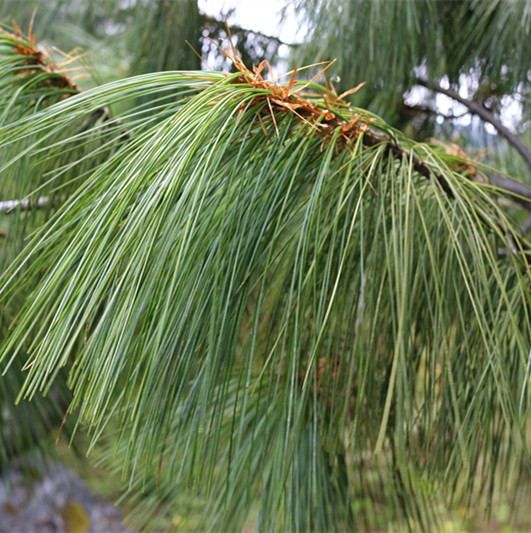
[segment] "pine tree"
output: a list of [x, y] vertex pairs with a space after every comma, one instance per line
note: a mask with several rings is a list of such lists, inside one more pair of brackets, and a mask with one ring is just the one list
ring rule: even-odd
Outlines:
[[[268, 62], [248, 68], [228, 42], [224, 51], [237, 72], [181, 71], [152, 72], [112, 81], [81, 91], [65, 69], [37, 47], [34, 37], [12, 28], [0, 33], [0, 172], [3, 194], [2, 356], [4, 401], [2, 459], [41, 437], [10, 403], [13, 397], [71, 424], [69, 432], [88, 431], [92, 447], [103, 441], [109, 449], [108, 462], [120, 465], [129, 483], [128, 501], [161, 518], [175, 513], [176, 493], [185, 486], [206, 502], [198, 529], [231, 530], [251, 525], [261, 530], [359, 530], [399, 518], [413, 530], [438, 526], [438, 499], [477, 498], [509, 482], [498, 471], [528, 476], [529, 349], [531, 337], [529, 310], [529, 243], [500, 206], [501, 191], [483, 179], [483, 165], [433, 144], [415, 142], [369, 111], [351, 106], [331, 85], [317, 83], [327, 66], [300, 82], [296, 68], [282, 80], [273, 77]], [[38, 418], [44, 433], [54, 419], [29, 412], [30, 422]]]

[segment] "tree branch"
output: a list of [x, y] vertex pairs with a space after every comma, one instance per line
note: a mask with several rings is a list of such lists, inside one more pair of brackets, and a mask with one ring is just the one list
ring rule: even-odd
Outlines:
[[515, 149], [519, 152], [526, 162], [531, 172], [531, 150], [517, 135], [513, 133], [507, 128], [489, 111], [480, 104], [462, 97], [455, 91], [451, 89], [445, 89], [435, 82], [430, 82], [421, 78], [416, 78], [416, 84], [422, 86], [439, 93], [444, 94], [467, 107], [472, 113], [477, 115], [485, 121], [494, 126], [500, 135], [506, 138], [509, 143], [513, 145]]
[[528, 210], [531, 211], [531, 189], [525, 185], [509, 178], [496, 174], [489, 174], [490, 182], [507, 193], [506, 195], [516, 202], [520, 204]]
[[41, 197], [34, 201], [25, 199], [26, 200], [22, 200], [0, 201], [0, 214], [5, 214], [10, 212], [19, 207], [24, 211], [34, 209], [39, 209], [47, 207], [52, 203], [52, 199], [48, 197]]
[[449, 198], [454, 198], [453, 192], [446, 178], [432, 169], [415, 155], [409, 151], [405, 149], [397, 142], [385, 135], [380, 135], [368, 128], [363, 134], [363, 145], [370, 147], [379, 144], [384, 144], [391, 155], [400, 161], [405, 156], [412, 160], [413, 168], [420, 174], [429, 180], [433, 177], [437, 180]]

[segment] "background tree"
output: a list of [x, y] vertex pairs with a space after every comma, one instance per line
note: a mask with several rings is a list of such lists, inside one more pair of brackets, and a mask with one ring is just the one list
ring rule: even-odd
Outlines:
[[[241, 528], [245, 523], [268, 529], [357, 529], [397, 522], [419, 530], [438, 525], [438, 503], [446, 498], [477, 498], [514, 481], [496, 474], [511, 471], [528, 481], [528, 356], [530, 341], [528, 240], [517, 231], [497, 189], [485, 182], [485, 168], [457, 151], [412, 141], [370, 112], [349, 105], [330, 88], [288, 76], [285, 85], [265, 80], [266, 64], [249, 71], [230, 48], [224, 57], [233, 64], [234, 75], [201, 71], [149, 73], [107, 82], [82, 92], [63, 66], [36, 48], [35, 41], [12, 28], [1, 35], [0, 144], [6, 210], [5, 267], [3, 279], [4, 339], [2, 353], [9, 370], [3, 379], [36, 407], [40, 392], [52, 400], [59, 424], [65, 414], [90, 434], [92, 448], [103, 440], [110, 449], [106, 460], [123, 468], [142, 523], [152, 525], [175, 514], [177, 496], [184, 486], [201, 497], [207, 510], [199, 515], [201, 527]], [[382, 51], [394, 31], [407, 27], [412, 39], [400, 41], [387, 78], [378, 78], [377, 58], [361, 77], [369, 81], [372, 106], [389, 113], [378, 87], [401, 103], [413, 68], [436, 63], [436, 50], [420, 44], [431, 23], [439, 40], [453, 20], [482, 20], [484, 31], [492, 31], [483, 3], [448, 6], [430, 2], [349, 3], [340, 17], [354, 28], [364, 9], [368, 54], [379, 41]], [[113, 31], [129, 55], [126, 71], [179, 68], [182, 55], [166, 41], [172, 30], [158, 21], [179, 18], [179, 8], [197, 14], [194, 2], [87, 5], [88, 35]], [[127, 21], [116, 30], [117, 19], [133, 15], [146, 23], [143, 42], [154, 51], [153, 57], [131, 47]], [[330, 41], [322, 4], [309, 4], [322, 45]], [[8, 438], [18, 419], [11, 407], [2, 412]], [[438, 71], [425, 77], [432, 86], [445, 71], [444, 55]], [[20, 423], [20, 448], [29, 431]], [[196, 26], [182, 29], [198, 37]]]

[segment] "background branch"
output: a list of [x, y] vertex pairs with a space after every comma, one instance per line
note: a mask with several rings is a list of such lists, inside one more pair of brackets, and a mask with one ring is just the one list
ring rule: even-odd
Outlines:
[[507, 177], [497, 174], [490, 173], [489, 178], [492, 184], [507, 192], [507, 196], [527, 209], [531, 211], [531, 189], [525, 185]]
[[463, 98], [455, 91], [451, 89], [445, 89], [435, 82], [430, 82], [421, 78], [416, 78], [416, 84], [427, 88], [431, 90], [445, 95], [453, 99], [467, 107], [471, 113], [478, 115], [480, 118], [494, 126], [500, 135], [506, 138], [509, 143], [512, 144], [525, 160], [531, 172], [531, 150], [527, 146], [517, 135], [513, 133], [501, 123], [501, 121], [479, 103]]
[[41, 197], [34, 201], [26, 199], [20, 200], [0, 201], [0, 214], [5, 214], [10, 212], [17, 208], [19, 208], [24, 211], [32, 209], [39, 209], [47, 207], [51, 204], [51, 198], [47, 197]]

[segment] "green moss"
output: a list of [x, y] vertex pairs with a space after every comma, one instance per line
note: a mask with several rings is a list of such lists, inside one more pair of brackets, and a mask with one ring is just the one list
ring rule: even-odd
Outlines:
[[91, 526], [91, 521], [89, 516], [82, 505], [77, 502], [70, 502], [59, 511], [64, 520], [66, 533], [85, 533]]

